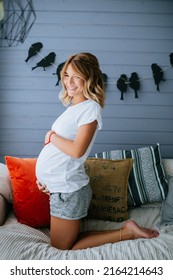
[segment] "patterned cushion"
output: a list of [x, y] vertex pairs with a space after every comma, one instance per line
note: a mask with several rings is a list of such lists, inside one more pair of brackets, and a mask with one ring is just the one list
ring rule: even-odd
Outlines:
[[117, 150], [100, 153], [94, 154], [98, 158], [112, 159], [113, 160], [118, 159], [133, 158], [134, 160], [133, 167], [130, 174], [129, 178], [128, 189], [128, 205], [131, 206], [139, 206], [139, 205], [151, 202], [159, 202], [166, 198], [168, 190], [168, 185], [163, 168], [162, 163], [159, 144], [155, 145], [131, 150]]
[[117, 222], [121, 222], [127, 219], [128, 217], [127, 192], [128, 180], [133, 161], [132, 159], [114, 160], [101, 159], [93, 158], [88, 158], [85, 162], [85, 168], [87, 173], [90, 178], [90, 183], [92, 190], [93, 195], [88, 214], [88, 217], [91, 218], [113, 221]]

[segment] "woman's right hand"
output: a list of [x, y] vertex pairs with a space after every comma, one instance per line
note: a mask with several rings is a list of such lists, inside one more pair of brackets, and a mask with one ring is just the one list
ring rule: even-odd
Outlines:
[[39, 190], [44, 193], [48, 195], [50, 195], [50, 193], [48, 189], [47, 189], [45, 185], [42, 185], [37, 179], [36, 183], [37, 185]]

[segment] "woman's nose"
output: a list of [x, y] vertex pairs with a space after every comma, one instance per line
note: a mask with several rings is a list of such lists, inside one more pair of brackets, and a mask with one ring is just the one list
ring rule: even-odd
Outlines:
[[73, 76], [68, 78], [70, 79], [68, 80], [69, 84], [73, 84], [74, 82]]
[[73, 77], [72, 77], [70, 78], [69, 79], [69, 84], [73, 84]]

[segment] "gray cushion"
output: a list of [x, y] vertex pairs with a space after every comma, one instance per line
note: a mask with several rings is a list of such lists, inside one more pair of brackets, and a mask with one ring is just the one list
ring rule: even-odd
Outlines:
[[166, 225], [173, 224], [173, 177], [171, 177], [169, 181], [169, 183], [168, 194], [166, 198], [163, 202], [162, 206], [161, 221], [161, 225]]

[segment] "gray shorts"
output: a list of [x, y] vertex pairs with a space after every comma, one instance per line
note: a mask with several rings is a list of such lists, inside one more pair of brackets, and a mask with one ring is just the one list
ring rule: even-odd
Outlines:
[[89, 185], [85, 186], [78, 190], [74, 192], [68, 193], [51, 193], [50, 196], [50, 215], [56, 217], [69, 220], [78, 220], [87, 216], [92, 196], [92, 191], [90, 185], [88, 184]]

